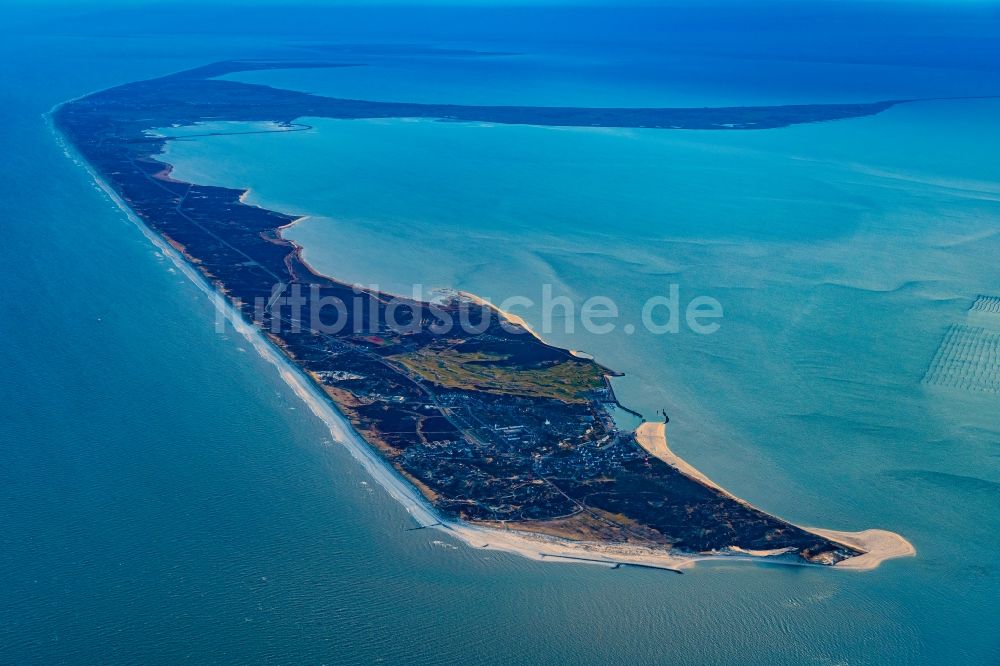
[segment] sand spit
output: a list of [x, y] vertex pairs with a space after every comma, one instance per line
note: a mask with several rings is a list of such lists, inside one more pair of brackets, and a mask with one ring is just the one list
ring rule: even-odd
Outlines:
[[883, 561], [903, 557], [911, 557], [916, 555], [916, 549], [912, 544], [899, 534], [881, 529], [871, 529], [855, 532], [840, 531], [819, 528], [805, 527], [806, 530], [833, 541], [865, 551], [864, 555], [841, 561], [834, 566], [842, 569], [863, 570], [871, 570], [877, 568]]
[[708, 487], [718, 491], [732, 499], [748, 504], [743, 500], [735, 496], [716, 484], [698, 470], [672, 452], [668, 446], [665, 431], [666, 424], [662, 422], [644, 422], [637, 429], [635, 433], [637, 442], [648, 452], [679, 471], [683, 474], [695, 480]]
[[[885, 560], [916, 555], [916, 551], [912, 544], [899, 534], [879, 529], [872, 529], [856, 532], [850, 532], [808, 527], [801, 527], [807, 531], [835, 542], [864, 551], [863, 555], [844, 560], [833, 566], [843, 569], [872, 570]], [[748, 506], [753, 505], [725, 490], [670, 450], [665, 433], [665, 422], [644, 422], [636, 431], [636, 440], [645, 450], [694, 480]], [[785, 549], [770, 551], [749, 551], [733, 546], [732, 551], [759, 557], [775, 556], [785, 553]]]

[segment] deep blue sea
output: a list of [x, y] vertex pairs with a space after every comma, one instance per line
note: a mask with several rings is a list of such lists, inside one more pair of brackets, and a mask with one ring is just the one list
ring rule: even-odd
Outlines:
[[[721, 301], [726, 313], [715, 335], [545, 333], [557, 344], [586, 351], [627, 376], [615, 381], [621, 401], [648, 414], [669, 409], [671, 447], [734, 493], [797, 523], [840, 529], [885, 528], [910, 538], [919, 554], [864, 573], [769, 565], [706, 563], [683, 575], [531, 562], [511, 555], [470, 550], [430, 530], [406, 531], [413, 524], [240, 336], [216, 332], [214, 308], [64, 154], [42, 116], [53, 104], [91, 91], [229, 57], [331, 53], [368, 66], [347, 69], [243, 73], [230, 78], [345, 97], [433, 102], [609, 106], [781, 104], [1000, 94], [999, 16], [992, 6], [756, 4], [640, 10], [160, 9], [7, 13], [0, 53], [0, 220], [6, 283], [0, 326], [0, 664], [365, 663], [990, 664], [1000, 660], [996, 621], [1000, 606], [1000, 395], [926, 381], [948, 329], [964, 324], [1000, 332], [995, 320], [967, 313], [978, 295], [1000, 296], [1000, 100], [938, 100], [902, 105], [874, 117], [756, 132], [563, 129], [403, 120], [349, 121], [310, 119], [311, 131], [173, 141], [168, 156], [181, 178], [252, 189], [251, 202], [310, 217], [287, 231], [317, 267], [340, 278], [407, 292], [411, 284], [468, 289], [497, 301], [517, 294], [536, 298], [543, 283], [578, 304], [591, 295], [611, 296], [627, 316], [676, 283], [685, 299], [705, 294]], [[403, 44], [512, 54], [399, 56]], [[976, 382], [989, 381], [988, 351], [963, 360]]]

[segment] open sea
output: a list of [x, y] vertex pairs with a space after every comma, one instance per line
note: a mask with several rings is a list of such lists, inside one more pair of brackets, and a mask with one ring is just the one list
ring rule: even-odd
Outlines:
[[[933, 3], [874, 6], [755, 3], [754, 8], [639, 10], [631, 19], [598, 10], [389, 10], [166, 9], [66, 14], [9, 10], [0, 45], [0, 257], [6, 270], [0, 332], [0, 664], [353, 663], [994, 664], [1000, 662], [1000, 316], [987, 306], [1000, 291], [1000, 99], [931, 100], [899, 105], [877, 116], [764, 131], [567, 129], [411, 120], [307, 120], [309, 131], [206, 137], [170, 142], [167, 159], [181, 180], [253, 189], [248, 202], [308, 217], [286, 231], [317, 269], [339, 278], [409, 295], [413, 285], [465, 289], [498, 302], [516, 295], [541, 301], [543, 284], [578, 307], [590, 296], [609, 296], [636, 331], [597, 335], [558, 324], [544, 336], [626, 374], [614, 384], [621, 402], [651, 417], [666, 408], [671, 448], [733, 493], [798, 524], [848, 530], [882, 527], [906, 536], [919, 553], [863, 573], [762, 564], [705, 562], [681, 577], [648, 570], [548, 564], [465, 547], [432, 530], [407, 531], [414, 524], [236, 332], [217, 333], [214, 308], [63, 152], [42, 115], [57, 103], [99, 89], [231, 57], [317, 56], [317, 43], [351, 43], [328, 51], [331, 59], [367, 63], [356, 68], [238, 73], [227, 78], [342, 97], [426, 102], [603, 106], [727, 106], [1000, 95], [1000, 13], [985, 3], [945, 12]], [[638, 324], [642, 303], [678, 285], [682, 304], [709, 295], [725, 308], [718, 333], [653, 335]], [[401, 54], [400, 44], [501, 52], [509, 55]], [[519, 308], [531, 325], [544, 328], [540, 309]], [[245, 125], [216, 123], [211, 130], [238, 131]]]

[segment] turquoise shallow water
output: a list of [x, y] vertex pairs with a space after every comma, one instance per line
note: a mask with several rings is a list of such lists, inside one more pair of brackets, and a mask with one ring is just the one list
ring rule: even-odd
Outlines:
[[801, 522], [848, 529], [876, 526], [897, 530], [913, 540], [920, 555], [862, 575], [799, 568], [713, 564], [683, 576], [550, 565], [464, 549], [429, 531], [407, 532], [407, 514], [376, 487], [243, 340], [215, 333], [212, 308], [59, 150], [40, 115], [55, 103], [90, 90], [260, 49], [259, 37], [84, 40], [33, 36], [6, 40], [1, 61], [5, 110], [0, 190], [7, 285], [0, 320], [0, 406], [0, 663], [539, 663], [989, 663], [997, 659], [997, 399], [919, 384], [947, 326], [962, 320], [975, 292], [996, 292], [996, 136], [990, 102], [902, 107], [880, 117], [770, 133], [605, 133], [402, 122], [317, 122], [315, 132], [174, 143], [172, 158], [200, 181], [253, 186], [257, 202], [318, 216], [292, 230], [316, 264], [339, 276], [396, 287], [415, 281], [464, 287], [499, 299], [549, 281], [577, 300], [599, 288], [633, 313], [638, 300], [669, 282], [719, 298], [727, 310], [722, 330], [715, 336], [551, 336], [629, 374], [619, 384], [623, 400], [644, 410], [670, 408], [672, 446], [723, 484], [778, 514]]
[[[408, 295], [413, 285], [462, 288], [500, 301], [516, 295], [540, 301], [543, 283], [579, 304], [596, 294], [618, 302], [624, 322], [637, 323], [643, 300], [679, 284], [684, 301], [700, 294], [717, 298], [727, 311], [719, 333], [708, 336], [616, 332], [605, 336], [545, 327], [541, 307], [520, 310], [536, 328], [561, 345], [587, 351], [627, 376], [615, 383], [623, 402], [647, 414], [668, 408], [672, 446], [731, 490], [798, 523], [848, 529], [879, 527], [900, 531], [917, 545], [919, 559], [889, 563], [871, 577], [831, 578], [819, 587], [836, 590], [819, 605], [841, 618], [858, 598], [955, 618], [997, 583], [991, 564], [998, 476], [991, 466], [1000, 429], [995, 395], [942, 389], [920, 383], [949, 325], [962, 322], [978, 293], [993, 293], [1000, 198], [994, 101], [907, 104], [876, 117], [767, 132], [678, 132], [647, 130], [576, 130], [407, 120], [353, 121], [306, 119], [313, 131], [218, 137], [171, 143], [167, 157], [181, 179], [252, 189], [249, 202], [310, 217], [286, 232], [320, 271]], [[773, 570], [772, 576], [794, 586], [800, 574]], [[893, 625], [887, 613], [868, 630], [877, 634]], [[879, 593], [874, 576], [902, 587]], [[733, 586], [752, 573], [732, 569]], [[774, 611], [756, 606], [758, 620]], [[247, 128], [224, 124], [221, 132]], [[732, 615], [747, 611], [725, 604]]]

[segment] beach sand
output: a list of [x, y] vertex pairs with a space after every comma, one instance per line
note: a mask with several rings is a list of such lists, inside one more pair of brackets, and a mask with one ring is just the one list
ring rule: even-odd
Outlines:
[[[543, 338], [536, 332], [531, 327], [522, 317], [505, 311], [488, 301], [474, 294], [463, 291], [455, 292], [458, 296], [475, 304], [489, 309], [499, 314], [500, 318], [519, 327], [530, 334], [538, 340], [546, 344]], [[508, 327], [513, 332], [517, 332], [515, 327]]]
[[649, 453], [671, 466], [677, 469], [683, 474], [699, 482], [708, 487], [716, 490], [730, 498], [745, 504], [749, 504], [716, 484], [698, 470], [672, 452], [669, 448], [666, 437], [665, 428], [666, 424], [662, 422], [644, 422], [637, 429], [635, 433], [637, 442]]
[[869, 529], [856, 532], [852, 532], [806, 527], [806, 530], [836, 542], [865, 551], [864, 555], [841, 561], [834, 566], [841, 569], [864, 570], [871, 570], [877, 568], [882, 561], [904, 557], [911, 557], [916, 555], [916, 548], [901, 535], [889, 531], [878, 529]]
[[[842, 569], [869, 570], [876, 568], [882, 561], [902, 557], [914, 556], [916, 551], [912, 544], [899, 534], [879, 529], [871, 529], [855, 532], [841, 531], [799, 526], [804, 530], [838, 543], [864, 551], [864, 554], [838, 562], [835, 566]], [[670, 450], [667, 442], [665, 430], [666, 424], [662, 422], [644, 422], [636, 431], [637, 442], [647, 451], [687, 476], [735, 500], [752, 507], [750, 503], [728, 492]], [[733, 546], [731, 551], [761, 557], [783, 554], [787, 550], [760, 551], [746, 550]]]

